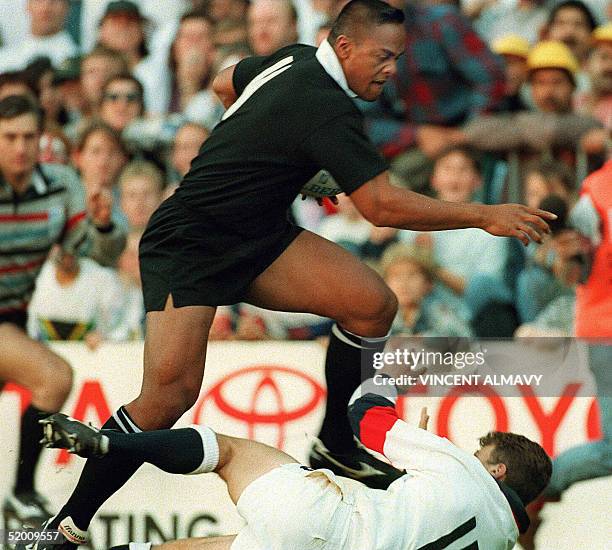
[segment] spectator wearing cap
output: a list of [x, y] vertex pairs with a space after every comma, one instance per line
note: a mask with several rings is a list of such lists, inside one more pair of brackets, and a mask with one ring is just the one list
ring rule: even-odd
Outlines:
[[269, 55], [283, 47], [297, 42], [297, 12], [291, 0], [253, 0], [250, 4], [247, 15], [247, 28], [249, 44], [255, 55]]
[[612, 129], [612, 21], [598, 28], [593, 33], [594, 45], [586, 65], [586, 70], [590, 83], [589, 90], [578, 95], [576, 102], [578, 112], [590, 115], [599, 120], [607, 130]]
[[523, 87], [527, 81], [528, 73], [527, 60], [529, 49], [529, 42], [521, 36], [512, 34], [503, 36], [495, 40], [492, 45], [493, 52], [503, 57], [505, 64], [505, 72], [506, 76], [505, 87], [505, 95], [503, 101], [497, 109], [501, 112], [511, 112], [526, 111], [528, 107], [522, 95]]
[[406, 52], [398, 61], [397, 76], [386, 84], [383, 94], [377, 102], [370, 104], [361, 101], [359, 105], [365, 111], [367, 133], [387, 158], [393, 158], [392, 171], [404, 185], [422, 189], [427, 184], [434, 158], [449, 145], [459, 138], [458, 127], [468, 120], [482, 113], [492, 112], [504, 98], [504, 74], [502, 61], [491, 50], [456, 7], [448, 5], [429, 5], [409, 1], [405, 6]]
[[163, 114], [167, 106], [169, 89], [167, 71], [164, 61], [149, 53], [145, 37], [145, 28], [146, 20], [140, 11], [138, 5], [128, 0], [118, 0], [110, 2], [107, 6], [99, 26], [98, 43], [112, 50], [123, 54], [133, 75], [142, 83], [144, 90], [144, 103], [147, 112], [153, 114]]
[[518, 0], [512, 3], [502, 2], [489, 3], [484, 1], [477, 1], [469, 6], [467, 10], [468, 15], [472, 17], [478, 16], [475, 22], [475, 27], [488, 43], [492, 43], [496, 40], [506, 35], [511, 34], [521, 36], [531, 44], [538, 42], [540, 29], [546, 24], [548, 12], [544, 6], [543, 0]]
[[576, 85], [576, 75], [578, 71], [578, 62], [565, 44], [554, 41], [542, 41], [532, 48], [527, 59], [528, 79], [533, 107], [530, 112], [480, 117], [467, 124], [463, 129], [466, 142], [481, 150], [505, 152], [523, 150], [535, 152], [545, 152], [555, 158], [564, 160], [570, 166], [574, 166], [576, 150], [581, 146], [581, 140], [592, 130], [601, 128], [601, 124], [592, 117], [577, 114], [572, 111], [572, 100]]
[[79, 121], [85, 108], [86, 104], [82, 91], [80, 78], [81, 64], [81, 57], [72, 57], [64, 61], [55, 71], [53, 78], [53, 82], [57, 86], [61, 101], [66, 114], [68, 124], [73, 124]]
[[[147, 21], [146, 29], [148, 38], [148, 43], [153, 50], [164, 49], [166, 54], [181, 15], [191, 8], [193, 4], [198, 3], [194, 0], [133, 0], [139, 7], [140, 11]], [[97, 43], [97, 33], [99, 25], [108, 5], [112, 0], [79, 0], [80, 8], [79, 13], [74, 14], [78, 17], [80, 42], [83, 52], [91, 51]]]
[[30, 62], [36, 58], [42, 56], [48, 57], [53, 65], [57, 66], [70, 57], [77, 55], [77, 47], [71, 37], [64, 29], [69, 6], [68, 0], [27, 0], [27, 9], [30, 19], [29, 32], [19, 42], [4, 48], [0, 49], [0, 72], [23, 69]]

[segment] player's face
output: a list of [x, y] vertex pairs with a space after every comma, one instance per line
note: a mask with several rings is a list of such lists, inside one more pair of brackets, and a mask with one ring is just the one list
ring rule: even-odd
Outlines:
[[340, 57], [349, 87], [361, 98], [367, 101], [375, 101], [380, 95], [387, 80], [394, 76], [397, 71], [397, 60], [404, 50], [405, 44], [405, 33], [403, 25], [397, 24], [385, 24], [369, 28], [367, 33], [361, 33], [353, 39], [348, 39], [347, 50], [341, 50]]
[[31, 173], [37, 160], [40, 135], [38, 128], [36, 115], [28, 113], [10, 119], [0, 120], [0, 170], [6, 179], [18, 178]]

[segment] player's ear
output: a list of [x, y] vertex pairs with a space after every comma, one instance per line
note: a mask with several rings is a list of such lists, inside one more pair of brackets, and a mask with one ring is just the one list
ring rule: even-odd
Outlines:
[[352, 50], [353, 45], [351, 40], [345, 35], [339, 35], [336, 40], [333, 46], [337, 56], [340, 60], [344, 60], [348, 58]]
[[490, 466], [489, 470], [492, 476], [497, 480], [502, 480], [505, 478], [507, 471], [507, 466], [503, 463], [497, 463], [497, 464]]

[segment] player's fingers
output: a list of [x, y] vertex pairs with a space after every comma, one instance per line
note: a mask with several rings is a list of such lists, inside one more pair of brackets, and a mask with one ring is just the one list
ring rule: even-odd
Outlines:
[[559, 217], [557, 215], [551, 212], [544, 210], [536, 208], [526, 208], [529, 213], [544, 219], [547, 220], [555, 220]]
[[521, 231], [517, 229], [515, 230], [510, 232], [510, 236], [514, 237], [520, 240], [525, 246], [529, 246], [529, 238], [526, 234]]
[[539, 232], [534, 229], [533, 227], [527, 224], [522, 224], [517, 227], [522, 231], [522, 232], [528, 235], [530, 239], [538, 243], [542, 243], [542, 237]]
[[420, 415], [419, 428], [426, 430], [428, 426], [429, 416], [427, 413], [427, 407], [422, 407]]
[[550, 228], [548, 224], [540, 217], [535, 215], [529, 215], [525, 216], [525, 221], [538, 229], [542, 232], [546, 233], [550, 233]]

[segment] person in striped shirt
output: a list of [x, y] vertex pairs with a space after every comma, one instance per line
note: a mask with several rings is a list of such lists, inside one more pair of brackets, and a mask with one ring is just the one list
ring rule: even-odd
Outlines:
[[5, 501], [3, 509], [5, 517], [14, 519], [20, 524], [39, 524], [48, 517], [44, 502], [34, 489], [34, 473], [40, 452], [39, 442], [41, 435], [38, 419], [61, 408], [71, 388], [72, 372], [66, 361], [41, 344], [30, 339], [24, 331], [27, 321], [27, 308], [33, 292], [36, 278], [52, 246], [57, 243], [70, 250], [87, 255], [105, 265], [113, 265], [123, 248], [125, 239], [120, 229], [110, 222], [112, 199], [101, 191], [95, 191], [86, 198], [76, 173], [64, 166], [38, 164], [37, 160], [43, 119], [40, 108], [31, 97], [12, 95], [0, 100], [0, 390], [7, 381], [18, 384], [31, 392], [31, 402], [24, 412], [21, 421], [19, 456], [15, 485]]

